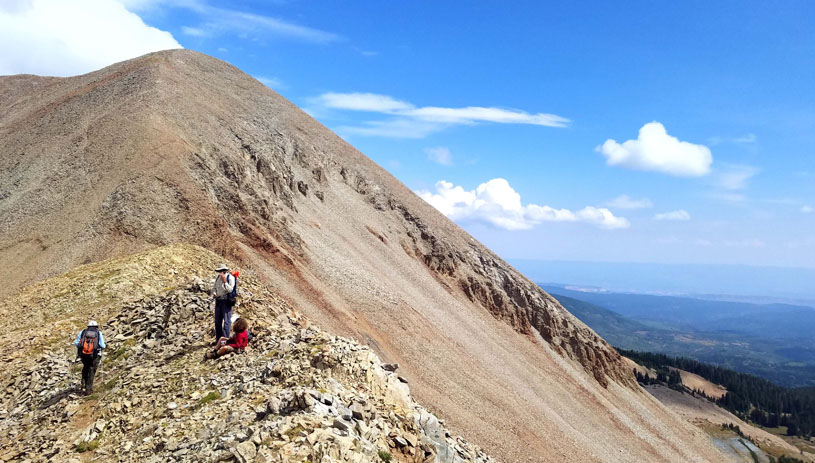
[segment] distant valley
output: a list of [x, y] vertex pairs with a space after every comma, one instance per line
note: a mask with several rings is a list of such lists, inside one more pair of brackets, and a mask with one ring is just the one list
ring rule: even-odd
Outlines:
[[784, 304], [757, 304], [683, 297], [583, 291], [561, 286], [542, 284], [543, 288], [561, 302], [564, 307], [615, 346], [626, 349], [663, 353], [668, 355], [688, 357], [763, 377], [780, 385], [794, 387], [815, 385], [815, 339], [811, 336], [815, 329], [815, 308]]

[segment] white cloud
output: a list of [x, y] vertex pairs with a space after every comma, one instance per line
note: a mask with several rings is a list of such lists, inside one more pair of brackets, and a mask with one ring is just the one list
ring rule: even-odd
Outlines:
[[757, 139], [756, 135], [752, 133], [748, 133], [748, 134], [733, 139], [734, 144], [735, 143], [744, 144], [751, 144], [756, 143]]
[[704, 239], [696, 239], [695, 242], [695, 244], [699, 246], [708, 247], [712, 246], [713, 243], [711, 241]]
[[733, 191], [745, 189], [750, 179], [757, 174], [760, 170], [756, 167], [745, 165], [741, 165], [727, 164], [717, 173], [716, 184], [723, 189]]
[[130, 11], [155, 11], [170, 8], [186, 10], [194, 18], [200, 22], [195, 26], [187, 28], [200, 37], [211, 37], [224, 34], [228, 34], [245, 39], [253, 39], [271, 37], [286, 38], [315, 43], [327, 43], [342, 40], [339, 35], [313, 28], [296, 24], [283, 19], [251, 13], [235, 9], [222, 8], [214, 6], [203, 0], [121, 0]]
[[415, 108], [409, 103], [398, 100], [386, 95], [367, 93], [343, 93], [329, 92], [321, 95], [312, 101], [328, 108], [373, 112], [379, 112], [391, 114], [400, 111], [409, 110]]
[[69, 2], [62, 0], [19, 0], [15, 2], [0, 2], [0, 75], [24, 73], [59, 76], [69, 76], [90, 72], [114, 63], [155, 51], [182, 47], [170, 33], [145, 24], [139, 16], [127, 10], [120, 2], [113, 0], [77, 0]]
[[252, 76], [257, 80], [262, 83], [266, 86], [272, 89], [280, 89], [286, 87], [284, 83], [279, 79], [273, 77], [259, 76]]
[[435, 184], [436, 192], [418, 191], [418, 195], [452, 220], [461, 222], [478, 221], [509, 230], [518, 230], [529, 229], [542, 222], [585, 222], [601, 228], [611, 229], [626, 228], [631, 226], [626, 218], [614, 216], [607, 208], [586, 207], [578, 211], [574, 211], [530, 204], [523, 205], [520, 196], [504, 178], [495, 178], [479, 185], [475, 190], [466, 190], [460, 186], [442, 180]]
[[[393, 138], [397, 138], [420, 139], [444, 129], [441, 125], [419, 120], [397, 118], [380, 121], [371, 121], [365, 122], [363, 126], [343, 126], [335, 127], [334, 130], [341, 135], [351, 135], [374, 136]], [[322, 114], [319, 110], [316, 111], [308, 110], [309, 115]]]
[[449, 166], [453, 164], [451, 151], [445, 147], [432, 147], [425, 150], [427, 154], [429, 159], [439, 164]]
[[605, 203], [606, 206], [618, 209], [635, 209], [648, 208], [652, 207], [652, 202], [648, 198], [634, 199], [627, 195], [623, 194]]
[[611, 138], [595, 149], [604, 155], [609, 165], [641, 170], [655, 171], [672, 175], [690, 177], [708, 175], [713, 159], [709, 147], [679, 140], [675, 137], [668, 135], [664, 127], [661, 123], [655, 121], [645, 124], [639, 131], [637, 140], [628, 140], [620, 144]]
[[208, 31], [198, 28], [186, 26], [182, 26], [181, 29], [184, 34], [189, 36], [196, 37], [207, 37], [210, 35]]
[[342, 40], [339, 35], [313, 28], [292, 23], [281, 19], [233, 10], [206, 6], [202, 11], [206, 18], [205, 27], [215, 31], [221, 31], [251, 35], [258, 34], [266, 34], [316, 43], [327, 43]]
[[663, 213], [659, 213], [654, 216], [654, 220], [669, 221], [687, 221], [691, 219], [690, 214], [686, 211], [682, 209]]
[[479, 122], [489, 122], [511, 124], [524, 124], [554, 127], [564, 127], [568, 125], [569, 120], [560, 116], [545, 113], [531, 114], [519, 110], [490, 107], [471, 107], [458, 108], [434, 107], [423, 107], [405, 111], [403, 115], [430, 121], [453, 124], [471, 124]]
[[800, 211], [805, 214], [815, 213], [815, 207], [809, 205], [805, 205], [801, 207]]
[[[363, 126], [345, 126], [336, 129], [349, 134], [406, 138], [420, 138], [454, 125], [471, 125], [481, 123], [522, 124], [555, 127], [566, 127], [570, 121], [560, 116], [544, 113], [531, 114], [521, 110], [492, 107], [471, 106], [455, 108], [432, 106], [418, 107], [408, 102], [396, 99], [388, 95], [369, 93], [346, 93], [330, 92], [311, 99], [311, 103], [325, 108], [378, 113], [393, 116], [391, 119], [365, 122]], [[407, 129], [407, 134], [401, 133], [399, 129]]]

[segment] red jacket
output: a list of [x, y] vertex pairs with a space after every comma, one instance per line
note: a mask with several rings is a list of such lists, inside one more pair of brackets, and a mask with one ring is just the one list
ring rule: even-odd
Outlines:
[[248, 344], [248, 330], [244, 330], [244, 331], [236, 333], [228, 340], [227, 345], [236, 349], [244, 349]]

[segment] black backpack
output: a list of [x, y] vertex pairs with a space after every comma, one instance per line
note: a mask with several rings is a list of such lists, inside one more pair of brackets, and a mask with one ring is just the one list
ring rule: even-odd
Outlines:
[[233, 277], [234, 283], [232, 291], [228, 294], [227, 298], [230, 304], [234, 306], [235, 302], [236, 303], [238, 291], [238, 279], [233, 273], [229, 275]]
[[88, 328], [83, 330], [80, 336], [80, 341], [77, 347], [79, 356], [83, 358], [92, 359], [98, 355], [100, 349], [99, 344], [99, 331], [95, 328]]

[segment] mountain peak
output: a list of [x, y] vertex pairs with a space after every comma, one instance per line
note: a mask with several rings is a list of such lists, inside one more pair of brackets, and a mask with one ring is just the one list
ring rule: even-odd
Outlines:
[[[0, 109], [0, 199], [0, 258], [23, 263], [0, 290], [7, 292], [82, 264], [174, 243], [192, 243], [221, 254], [250, 270], [321, 326], [371, 346], [384, 361], [401, 363], [419, 399], [444, 415], [454, 429], [504, 461], [526, 459], [531, 456], [571, 455], [576, 460], [595, 460], [612, 448], [642, 459], [706, 460], [706, 448], [691, 430], [648, 401], [649, 418], [641, 414], [643, 394], [617, 352], [538, 287], [417, 196], [387, 172], [287, 100], [227, 63], [185, 49], [150, 54], [81, 76], [43, 81], [36, 79], [0, 80], [0, 96], [9, 103]], [[652, 415], [673, 424], [666, 428], [651, 428]], [[605, 429], [602, 435], [568, 430]], [[571, 428], [555, 424], [571, 420]]]

